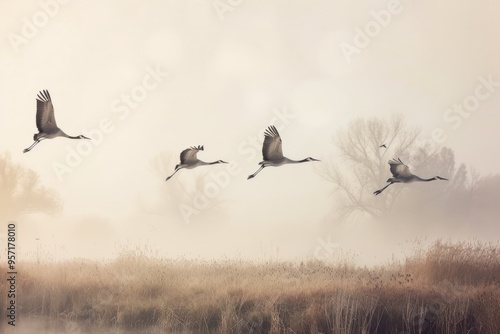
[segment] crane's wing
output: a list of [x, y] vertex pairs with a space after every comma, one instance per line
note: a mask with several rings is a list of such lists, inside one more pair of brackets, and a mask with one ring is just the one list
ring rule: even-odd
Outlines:
[[402, 176], [403, 177], [408, 177], [413, 175], [410, 171], [408, 166], [406, 165], [398, 158], [397, 160], [393, 159], [388, 162], [390, 166], [390, 170], [394, 177]]
[[57, 126], [54, 114], [54, 109], [49, 92], [46, 90], [44, 90], [39, 92], [37, 96], [37, 104], [36, 123], [37, 127], [40, 132], [48, 132], [49, 130], [56, 129]]
[[200, 146], [196, 147], [191, 147], [182, 151], [180, 155], [180, 158], [181, 164], [197, 161], [197, 153], [204, 150], [204, 146]]
[[278, 132], [275, 126], [271, 125], [266, 130], [264, 134], [265, 136], [263, 147], [262, 151], [263, 159], [268, 161], [276, 159], [280, 159], [283, 158], [282, 147], [282, 141]]

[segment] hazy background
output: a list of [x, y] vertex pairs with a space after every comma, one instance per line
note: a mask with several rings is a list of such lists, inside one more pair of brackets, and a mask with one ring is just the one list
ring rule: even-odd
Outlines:
[[[455, 129], [442, 118], [446, 110], [474, 93], [480, 77], [500, 80], [500, 25], [498, 18], [500, 3], [492, 0], [475, 3], [401, 1], [401, 11], [348, 63], [339, 46], [342, 42], [352, 44], [357, 31], [374, 19], [372, 12], [388, 9], [387, 1], [248, 1], [110, 1], [104, 2], [74, 0], [59, 5], [54, 15], [43, 22], [43, 4], [55, 2], [43, 1], [0, 2], [0, 154], [13, 165], [39, 175], [40, 196], [50, 194], [58, 204], [50, 210], [27, 208], [33, 199], [22, 198], [18, 209], [10, 210], [8, 204], [20, 189], [3, 181], [2, 232], [4, 238], [9, 219], [18, 223], [18, 243], [22, 257], [84, 258], [112, 258], [125, 249], [146, 248], [159, 255], [208, 258], [281, 259], [335, 258], [340, 253], [354, 253], [360, 264], [382, 262], [412, 251], [414, 237], [429, 241], [437, 238], [498, 240], [498, 216], [492, 215], [478, 225], [482, 218], [475, 215], [455, 229], [445, 214], [426, 224], [411, 217], [420, 210], [417, 204], [400, 216], [383, 215], [392, 223], [365, 214], [345, 221], [335, 215], [340, 199], [334, 192], [334, 185], [325, 178], [324, 169], [333, 162], [343, 163], [333, 139], [355, 119], [389, 119], [395, 114], [402, 115], [408, 125], [422, 129], [422, 138], [429, 138], [434, 128], [442, 128], [448, 139], [442, 144], [454, 151], [456, 163], [474, 167], [481, 177], [499, 173], [500, 161], [498, 156], [500, 87]], [[42, 142], [26, 155], [21, 150], [31, 145], [35, 127], [36, 95], [42, 89], [50, 90], [58, 124], [67, 134], [78, 135], [97, 128], [103, 119], [112, 121], [114, 128], [100, 140], [94, 140], [92, 152], [60, 180], [54, 171], [54, 163], [65, 163], [69, 151], [77, 149], [80, 141], [58, 139]], [[164, 179], [172, 172], [182, 150], [193, 145], [205, 145], [198, 157], [204, 161], [229, 160], [235, 171], [227, 186], [218, 187], [217, 195], [186, 220], [179, 210], [191, 206], [212, 180], [211, 175], [228, 170], [225, 164], [178, 172], [167, 184]], [[264, 169], [253, 181], [245, 178], [258, 168], [263, 130], [272, 123], [279, 127], [285, 155], [293, 159], [316, 157], [323, 162]], [[114, 112], [122, 97], [142, 85], [149, 68], [169, 73], [127, 116]], [[376, 181], [379, 186], [363, 190], [372, 206], [392, 189], [373, 199], [371, 194], [391, 175], [386, 164], [386, 174]], [[24, 25], [37, 19], [42, 23], [32, 38], [22, 37]], [[284, 121], [275, 116], [284, 112], [294, 116]], [[13, 34], [25, 40], [19, 44], [13, 43]], [[259, 139], [258, 148], [252, 148], [251, 138]]]

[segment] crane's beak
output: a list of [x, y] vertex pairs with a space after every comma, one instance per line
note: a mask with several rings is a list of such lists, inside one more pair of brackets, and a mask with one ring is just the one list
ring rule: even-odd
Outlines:
[[313, 161], [321, 161], [321, 160], [313, 158], [310, 159]]
[[442, 180], [450, 181], [449, 180], [449, 179], [444, 178], [437, 176], [437, 179]]
[[224, 163], [227, 164], [229, 163], [221, 160], [220, 159], [220, 163]]
[[82, 135], [83, 138], [86, 139], [90, 140], [92, 139]]

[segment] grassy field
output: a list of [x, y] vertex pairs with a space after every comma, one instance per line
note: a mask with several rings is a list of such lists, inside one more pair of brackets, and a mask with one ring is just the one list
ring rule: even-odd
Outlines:
[[[439, 242], [403, 263], [376, 268], [359, 268], [347, 263], [330, 267], [319, 262], [257, 264], [229, 261], [207, 262], [157, 259], [135, 252], [123, 255], [114, 261], [107, 263], [76, 261], [61, 263], [25, 263], [19, 265], [18, 285], [19, 323], [28, 319], [61, 320], [87, 326], [91, 332], [147, 329], [152, 332], [197, 333], [448, 333], [500, 333], [500, 246], [464, 243], [449, 244]], [[1, 284], [0, 296], [6, 296], [6, 284]], [[6, 298], [1, 298], [2, 309], [7, 309]]]

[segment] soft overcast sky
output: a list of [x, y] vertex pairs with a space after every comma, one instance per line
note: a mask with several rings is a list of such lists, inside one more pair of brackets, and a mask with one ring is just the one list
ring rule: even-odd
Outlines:
[[[264, 129], [272, 123], [279, 127], [285, 155], [295, 160], [311, 156], [323, 160], [335, 159], [332, 136], [356, 117], [387, 116], [398, 112], [428, 135], [436, 128], [442, 128], [448, 138], [444, 144], [455, 150], [457, 161], [475, 166], [482, 175], [500, 171], [500, 159], [496, 145], [500, 140], [500, 29], [498, 1], [467, 2], [414, 0], [390, 1], [264, 0], [90, 1], [73, 0], [63, 4], [52, 0], [12, 2], [0, 0], [0, 152], [10, 151], [13, 160], [39, 173], [43, 184], [56, 190], [64, 201], [64, 211], [53, 217], [42, 215], [24, 216], [18, 221], [26, 251], [65, 249], [68, 256], [113, 256], [122, 245], [146, 246], [172, 256], [236, 256], [256, 258], [302, 258], [310, 255], [328, 234], [326, 227], [332, 208], [331, 186], [320, 176], [318, 163], [266, 169], [251, 181], [245, 179], [258, 168], [260, 149], [252, 149], [251, 137], [261, 141]], [[177, 209], [158, 211], [161, 187], [191, 187], [195, 176], [227, 170], [228, 166], [218, 165], [201, 170], [183, 170], [167, 183], [163, 180], [178, 162], [179, 152], [192, 145], [205, 145], [199, 159], [232, 161], [234, 170], [229, 185], [219, 190], [217, 210], [201, 210], [190, 224], [183, 220]], [[80, 135], [106, 124], [108, 132], [70, 172], [58, 177], [53, 166], [66, 163], [69, 152], [78, 149], [80, 141], [58, 139], [42, 142], [27, 154], [21, 152], [32, 143], [35, 127], [35, 95], [42, 89], [50, 90], [58, 124], [69, 135]], [[453, 114], [454, 122], [445, 120], [446, 110], [474, 95], [482, 80], [498, 82], [486, 96], [467, 118]], [[379, 239], [362, 224], [346, 228], [346, 236], [360, 240], [368, 254], [379, 245], [404, 241]], [[161, 154], [173, 157], [162, 176], [154, 170], [152, 161]], [[122, 99], [134, 92], [130, 108]], [[366, 28], [372, 37], [355, 37]]]

